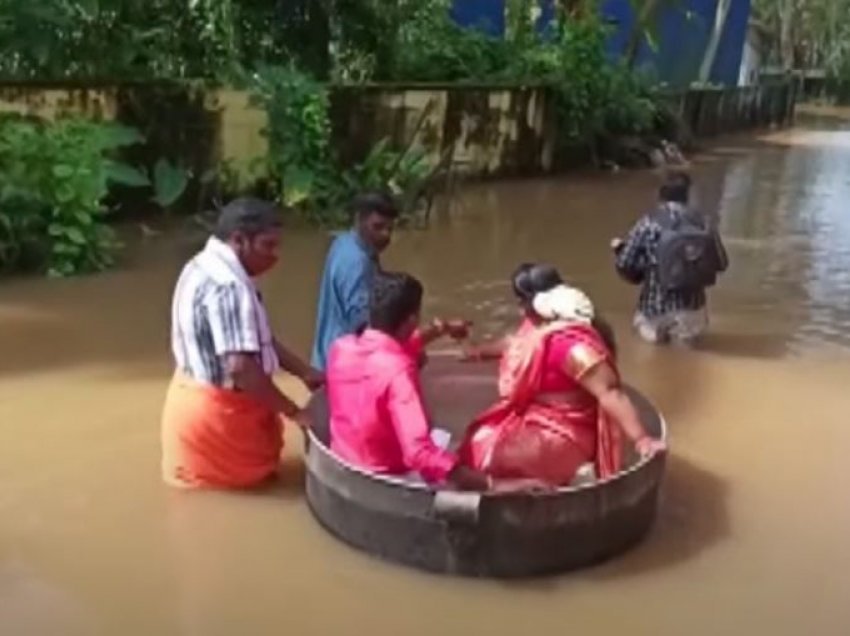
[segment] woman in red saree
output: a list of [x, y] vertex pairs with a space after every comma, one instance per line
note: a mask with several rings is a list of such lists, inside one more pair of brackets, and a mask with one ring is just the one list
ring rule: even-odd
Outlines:
[[621, 469], [622, 433], [633, 441], [639, 453], [644, 456], [664, 450], [664, 443], [647, 436], [631, 401], [622, 389], [616, 365], [611, 334], [607, 326], [595, 317], [592, 304], [581, 291], [566, 286], [555, 268], [543, 265], [522, 265], [513, 276], [513, 287], [524, 311], [524, 320], [516, 333], [497, 346], [484, 346], [467, 353], [471, 360], [501, 355], [499, 375], [499, 401], [475, 419], [467, 431], [461, 450], [461, 459], [467, 464], [496, 478], [537, 480], [551, 486], [568, 486], [584, 464], [592, 464], [597, 478], [605, 480]]

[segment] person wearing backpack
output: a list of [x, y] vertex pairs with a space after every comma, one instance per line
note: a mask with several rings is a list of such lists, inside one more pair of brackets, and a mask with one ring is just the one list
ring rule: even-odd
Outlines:
[[702, 215], [688, 208], [692, 180], [688, 174], [676, 171], [667, 175], [659, 191], [659, 204], [655, 210], [641, 218], [632, 229], [625, 240], [614, 239], [612, 243], [617, 271], [629, 283], [642, 285], [633, 325], [643, 339], [653, 343], [679, 342], [690, 343], [707, 329], [706, 289], [714, 285], [719, 274], [728, 268], [728, 258], [719, 235]]

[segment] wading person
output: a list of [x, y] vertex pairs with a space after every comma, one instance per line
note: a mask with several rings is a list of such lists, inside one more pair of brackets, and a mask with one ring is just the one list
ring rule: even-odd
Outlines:
[[612, 242], [617, 270], [625, 280], [642, 286], [633, 326], [644, 340], [654, 343], [678, 342], [691, 343], [704, 332], [708, 324], [706, 289], [715, 284], [718, 275], [728, 267], [727, 255], [717, 232], [710, 228], [706, 219], [696, 212], [688, 209], [691, 185], [690, 177], [684, 172], [673, 172], [667, 176], [659, 191], [659, 203], [657, 209], [639, 220], [624, 240], [616, 239]]
[[222, 209], [214, 234], [201, 251], [186, 264], [178, 280], [173, 298], [171, 340], [176, 370], [166, 398], [162, 420], [162, 468], [164, 481], [178, 487], [244, 488], [258, 485], [277, 474], [283, 442], [281, 415], [306, 424], [300, 409], [279, 390], [271, 378], [280, 368], [302, 379], [309, 388], [318, 388], [324, 378], [280, 343], [271, 332], [268, 316], [253, 279], [269, 271], [277, 263], [281, 229], [279, 211], [275, 205], [255, 199], [237, 199]]
[[604, 480], [621, 469], [621, 434], [625, 434], [643, 457], [664, 450], [664, 443], [647, 435], [629, 397], [623, 390], [615, 359], [613, 337], [608, 325], [595, 317], [593, 305], [582, 292], [564, 284], [558, 272], [552, 266], [524, 264], [512, 276], [513, 290], [524, 315], [519, 330], [499, 344], [469, 349], [467, 359], [474, 360], [501, 355], [498, 383], [500, 400], [477, 418], [468, 429], [460, 451], [463, 463], [496, 478], [536, 479], [553, 486], [569, 486], [582, 466], [591, 464], [597, 477]]
[[342, 459], [356, 466], [376, 473], [403, 476], [416, 476], [435, 486], [445, 485], [467, 490], [486, 490], [494, 487], [517, 488], [532, 486], [523, 482], [498, 484], [479, 471], [460, 465], [456, 454], [446, 449], [447, 440], [435, 439], [419, 387], [418, 354], [429, 342], [446, 335], [459, 339], [466, 337], [468, 324], [462, 321], [436, 321], [425, 329], [419, 327], [423, 288], [415, 278], [403, 273], [377, 273], [372, 287], [368, 326], [358, 332], [338, 339], [331, 348], [327, 370], [330, 417], [331, 449]]
[[379, 257], [389, 244], [398, 214], [397, 206], [389, 195], [382, 193], [368, 193], [356, 197], [350, 207], [354, 217], [354, 225], [351, 230], [337, 237], [332, 244], [327, 257], [320, 287], [315, 335], [311, 361], [314, 367], [324, 370], [331, 345], [337, 338], [354, 332], [368, 321], [369, 291], [374, 275], [380, 269]]

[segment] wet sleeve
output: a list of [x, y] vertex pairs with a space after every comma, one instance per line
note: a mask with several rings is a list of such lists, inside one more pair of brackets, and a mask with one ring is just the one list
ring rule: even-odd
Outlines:
[[260, 336], [254, 313], [254, 305], [250, 296], [251, 292], [242, 285], [233, 283], [220, 286], [208, 295], [204, 303], [216, 355], [222, 356], [229, 353], [256, 353], [260, 351]]
[[454, 453], [440, 448], [433, 442], [429, 425], [417, 383], [412, 368], [404, 373], [395, 374], [388, 388], [388, 409], [399, 443], [406, 467], [410, 470], [418, 472], [425, 481], [431, 483], [443, 483], [457, 465], [458, 459]]
[[641, 274], [645, 273], [649, 265], [647, 248], [651, 237], [651, 227], [644, 218], [635, 225], [616, 254], [616, 266], [619, 271], [635, 274]]

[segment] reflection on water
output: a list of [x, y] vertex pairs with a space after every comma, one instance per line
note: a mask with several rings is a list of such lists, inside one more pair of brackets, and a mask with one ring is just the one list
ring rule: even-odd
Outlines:
[[[612, 273], [607, 244], [653, 203], [657, 174], [628, 173], [473, 186], [426, 231], [403, 234], [386, 259], [389, 266], [409, 269], [426, 281], [429, 313], [464, 313], [475, 319], [480, 333], [500, 333], [517, 319], [505, 278], [523, 260], [551, 260], [574, 282], [586, 288], [618, 329], [624, 373], [662, 408], [670, 422], [674, 454], [657, 529], [643, 547], [602, 567], [544, 582], [502, 584], [437, 578], [379, 563], [336, 543], [314, 524], [302, 499], [301, 439], [290, 431], [284, 479], [274, 489], [250, 495], [170, 493], [158, 481], [158, 415], [170, 369], [167, 341], [168, 302], [176, 272], [197, 238], [165, 237], [140, 243], [123, 271], [72, 281], [3, 281], [0, 296], [0, 633], [81, 635], [339, 634], [361, 629], [375, 635], [480, 632], [511, 635], [535, 625], [548, 632], [670, 634], [848, 634], [850, 619], [845, 590], [850, 586], [850, 508], [843, 505], [850, 399], [843, 380], [850, 371], [850, 215], [850, 140], [847, 133], [801, 130], [719, 147], [696, 162], [700, 205], [717, 213], [732, 258], [732, 269], [712, 295], [712, 332], [698, 351], [654, 349], [636, 342], [626, 330], [636, 294]], [[284, 264], [265, 283], [273, 320], [285, 339], [308, 350], [320, 265], [329, 239], [325, 234], [299, 231], [286, 235]], [[463, 386], [435, 392], [452, 403], [462, 399]]]
[[832, 143], [826, 146], [819, 144], [823, 137], [817, 134], [799, 134], [791, 139], [793, 152], [783, 145], [790, 140], [782, 134], [774, 139], [779, 144], [735, 164], [727, 172], [723, 203], [723, 230], [735, 258], [736, 274], [723, 288], [735, 296], [736, 305], [749, 304], [753, 321], [782, 322], [795, 349], [831, 343], [847, 346], [850, 335], [850, 305], [844, 300], [850, 292], [850, 217], [847, 213], [846, 201], [850, 191], [850, 176], [847, 171], [850, 135], [832, 132]]

